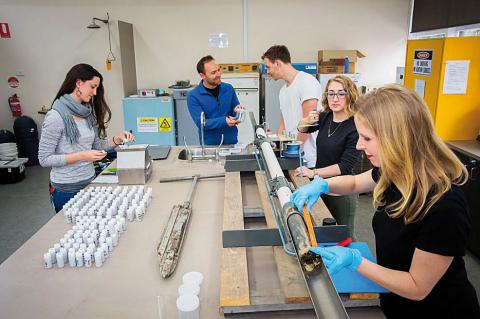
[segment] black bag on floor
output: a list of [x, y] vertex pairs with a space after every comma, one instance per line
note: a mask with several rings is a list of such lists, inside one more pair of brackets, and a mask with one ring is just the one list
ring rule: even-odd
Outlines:
[[37, 126], [33, 119], [27, 116], [21, 116], [16, 119], [13, 126], [15, 134], [17, 141], [18, 152], [20, 157], [28, 158], [27, 166], [39, 165], [38, 156], [38, 148], [39, 144], [38, 131]]
[[14, 134], [10, 131], [2, 129], [1, 131], [0, 129], [0, 144], [5, 143], [16, 143]]

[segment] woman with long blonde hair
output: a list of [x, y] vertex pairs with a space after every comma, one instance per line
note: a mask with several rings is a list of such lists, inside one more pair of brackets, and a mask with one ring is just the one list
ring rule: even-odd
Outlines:
[[357, 103], [358, 110], [355, 114], [355, 123], [359, 136], [356, 148], [363, 151], [375, 168], [367, 172], [353, 176], [341, 176], [325, 179], [317, 177], [309, 184], [296, 190], [292, 196], [292, 203], [300, 209], [306, 202], [311, 206], [322, 193], [349, 194], [373, 191], [375, 211], [372, 223], [376, 240], [377, 264], [363, 258], [358, 250], [337, 246], [324, 248], [320, 247], [310, 249], [321, 256], [329, 272], [333, 274], [346, 267], [361, 274], [391, 291], [380, 296], [382, 310], [388, 318], [428, 318], [432, 317], [463, 318], [480, 318], [480, 310], [475, 290], [468, 280], [463, 259], [470, 229], [470, 222], [467, 202], [460, 187], [469, 177], [463, 165], [441, 140], [435, 131], [427, 106], [417, 95], [405, 87], [397, 85], [388, 85], [364, 96]]

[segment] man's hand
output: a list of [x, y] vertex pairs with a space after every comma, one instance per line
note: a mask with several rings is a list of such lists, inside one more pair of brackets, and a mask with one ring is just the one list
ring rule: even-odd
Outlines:
[[234, 108], [234, 112], [241, 112], [246, 111], [246, 107], [242, 105], [238, 104], [240, 105], [238, 105]]
[[230, 116], [229, 116], [227, 117], [226, 118], [226, 122], [229, 127], [232, 127], [240, 123], [242, 123], [234, 117]]

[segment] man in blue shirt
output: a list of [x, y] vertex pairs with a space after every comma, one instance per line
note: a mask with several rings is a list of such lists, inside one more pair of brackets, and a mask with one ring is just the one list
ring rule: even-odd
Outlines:
[[202, 80], [196, 88], [190, 91], [187, 97], [188, 108], [191, 116], [198, 128], [200, 144], [201, 142], [201, 112], [205, 113], [204, 141], [206, 145], [220, 145], [222, 133], [224, 137], [224, 144], [237, 144], [238, 128], [235, 126], [241, 122], [235, 118], [236, 112], [242, 108], [239, 102], [233, 87], [230, 84], [221, 82], [221, 68], [216, 62], [212, 56], [208, 55], [200, 59], [197, 65], [197, 70]]

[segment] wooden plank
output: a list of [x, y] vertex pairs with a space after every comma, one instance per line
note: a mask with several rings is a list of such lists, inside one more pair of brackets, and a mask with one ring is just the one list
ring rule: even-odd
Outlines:
[[375, 299], [379, 299], [379, 293], [351, 293], [350, 292], [349, 297], [351, 300], [362, 300]]
[[[273, 247], [275, 261], [276, 261], [278, 275], [282, 292], [284, 296], [284, 302], [287, 304], [304, 304], [311, 303], [309, 295], [298, 262], [295, 257], [290, 256], [286, 254], [282, 247]], [[276, 222], [274, 216], [268, 197], [267, 191], [265, 187], [263, 179], [264, 173], [257, 171], [255, 174], [266, 221], [269, 228], [277, 228]]]
[[[246, 254], [246, 248], [222, 248], [221, 265], [220, 300], [220, 307], [250, 305], [247, 259]], [[240, 172], [226, 172], [225, 177], [224, 206], [223, 225], [223, 230], [229, 230], [244, 229], [243, 211]]]
[[[322, 220], [325, 218], [332, 218], [332, 216], [325, 204], [321, 198], [319, 198], [319, 199], [314, 205], [312, 208], [311, 212], [310, 212], [314, 221], [316, 225], [322, 225]], [[300, 187], [301, 186], [310, 182], [308, 178], [307, 177], [303, 177], [303, 185], [302, 182], [302, 177], [298, 176], [294, 176], [294, 170], [289, 170], [291, 171], [288, 171], [289, 176], [295, 187], [296, 188]]]

